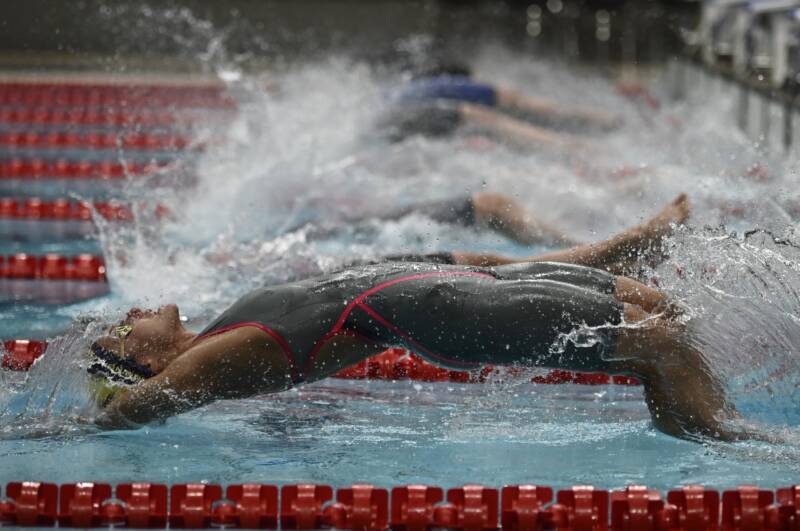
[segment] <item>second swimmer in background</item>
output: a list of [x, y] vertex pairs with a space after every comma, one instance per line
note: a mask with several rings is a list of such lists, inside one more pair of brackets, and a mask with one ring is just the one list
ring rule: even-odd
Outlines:
[[621, 121], [612, 114], [604, 111], [560, 104], [550, 99], [534, 96], [472, 79], [469, 68], [458, 66], [445, 66], [430, 70], [418, 76], [395, 93], [391, 110], [384, 117], [382, 123], [391, 138], [398, 140], [413, 134], [440, 136], [449, 134], [461, 126], [500, 138], [519, 147], [550, 147], [572, 151], [580, 146], [580, 141], [568, 134], [557, 132], [586, 133], [618, 127]]
[[[408, 261], [458, 265], [494, 266], [530, 261], [552, 261], [601, 268], [618, 275], [635, 274], [646, 265], [653, 267], [664, 258], [664, 238], [670, 234], [673, 226], [683, 223], [690, 214], [690, 205], [686, 194], [681, 194], [654, 217], [606, 240], [583, 245], [550, 225], [539, 220], [510, 197], [495, 193], [479, 192], [466, 197], [457, 197], [453, 199], [419, 203], [371, 215], [363, 213], [357, 216], [326, 223], [312, 221], [291, 230], [305, 230], [310, 238], [330, 236], [344, 230], [361, 227], [371, 220], [394, 220], [413, 214], [424, 216], [438, 223], [450, 223], [469, 227], [489, 228], [521, 244], [540, 244], [552, 247], [570, 247], [540, 255], [521, 257], [504, 256], [492, 253], [481, 253], [451, 250], [428, 253], [395, 253], [386, 255], [377, 261]], [[231, 262], [231, 251], [217, 250], [205, 256], [211, 263], [223, 265]], [[366, 262], [363, 260], [346, 259], [344, 263], [351, 266]]]

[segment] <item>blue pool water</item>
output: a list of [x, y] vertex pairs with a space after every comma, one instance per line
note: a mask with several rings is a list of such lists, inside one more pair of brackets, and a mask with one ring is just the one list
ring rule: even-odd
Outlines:
[[408, 382], [329, 381], [267, 398], [222, 402], [141, 430], [100, 433], [71, 432], [0, 441], [0, 462], [6, 478], [34, 478], [60, 482], [87, 480], [121, 482], [136, 478], [167, 482], [209, 481], [214, 482], [263, 481], [277, 484], [304, 481], [343, 485], [366, 481], [381, 485], [423, 483], [453, 486], [473, 481], [493, 485], [529, 482], [565, 487], [580, 483], [606, 488], [642, 483], [665, 490], [688, 483], [727, 488], [745, 481], [765, 485], [793, 484], [798, 473], [791, 461], [796, 458], [759, 444], [703, 445], [678, 440], [653, 431], [638, 388], [613, 387], [508, 385], [502, 386], [419, 384]]
[[[56, 481], [96, 480], [321, 482], [341, 485], [364, 480], [383, 485], [418, 482], [442, 484], [539, 482], [559, 487], [585, 482], [608, 488], [641, 482], [663, 490], [689, 482], [724, 488], [747, 481], [772, 486], [797, 482], [800, 417], [795, 396], [800, 381], [796, 351], [800, 334], [797, 272], [800, 264], [795, 248], [762, 235], [742, 237], [744, 231], [761, 226], [793, 243], [792, 204], [797, 183], [791, 156], [767, 152], [733, 128], [732, 95], [699, 84], [687, 102], [665, 102], [661, 111], [642, 109], [617, 95], [609, 81], [489, 47], [474, 63], [479, 76], [526, 91], [612, 109], [626, 120], [621, 130], [587, 138], [580, 153], [518, 151], [468, 132], [446, 139], [412, 138], [388, 145], [372, 127], [385, 105], [384, 95], [403, 78], [338, 57], [268, 73], [280, 91], [262, 92], [259, 76], [246, 76], [233, 64], [213, 65], [242, 97], [239, 112], [221, 125], [214, 111], [196, 133], [222, 137], [204, 153], [192, 155], [192, 180], [179, 173], [158, 181], [133, 177], [109, 187], [63, 188], [64, 183], [8, 184], [0, 192], [18, 196], [118, 197], [130, 203], [166, 204], [177, 216], [161, 223], [103, 224], [95, 237], [77, 242], [0, 241], [0, 253], [95, 252], [106, 256], [112, 293], [107, 297], [64, 307], [30, 304], [0, 305], [0, 338], [53, 339], [49, 354], [28, 374], [0, 373], [0, 480], [33, 479]], [[86, 422], [94, 412], [85, 393], [82, 354], [90, 335], [132, 306], [177, 302], [196, 330], [250, 288], [330, 271], [353, 258], [371, 258], [390, 253], [460, 249], [526, 256], [549, 249], [519, 246], [492, 232], [441, 225], [418, 215], [346, 229], [317, 240], [308, 228], [289, 231], [300, 222], [315, 224], [425, 199], [446, 198], [479, 190], [501, 191], [517, 199], [540, 218], [585, 241], [606, 237], [649, 217], [680, 192], [689, 192], [695, 209], [688, 227], [671, 239], [670, 258], [656, 269], [643, 271], [684, 305], [695, 342], [725, 379], [747, 417], [788, 440], [784, 443], [689, 443], [654, 432], [639, 387], [535, 385], [518, 381], [471, 385], [331, 380], [272, 396], [217, 403], [138, 430], [102, 432]], [[768, 170], [765, 183], [747, 176], [754, 163]], [[73, 324], [84, 317], [100, 320], [92, 324]]]

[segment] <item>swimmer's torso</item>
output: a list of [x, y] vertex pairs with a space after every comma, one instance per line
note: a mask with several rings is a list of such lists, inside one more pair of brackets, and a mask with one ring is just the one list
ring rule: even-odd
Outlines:
[[[593, 269], [545, 263], [489, 268], [413, 263], [384, 263], [353, 268], [342, 272], [294, 283], [258, 289], [244, 296], [203, 331], [200, 338], [243, 326], [257, 326], [270, 335], [282, 348], [295, 369], [295, 380], [303, 380], [308, 373], [316, 355], [328, 341], [339, 335], [355, 336], [366, 342], [384, 346], [400, 346], [412, 350], [436, 363], [463, 368], [483, 363], [515, 363], [527, 360], [539, 365], [555, 364], [553, 349], [559, 338], [581, 324], [619, 323], [620, 307], [609, 295], [614, 277]], [[562, 358], [576, 356], [575, 348], [556, 348], [559, 366], [570, 361]], [[581, 362], [581, 368], [592, 368]]]

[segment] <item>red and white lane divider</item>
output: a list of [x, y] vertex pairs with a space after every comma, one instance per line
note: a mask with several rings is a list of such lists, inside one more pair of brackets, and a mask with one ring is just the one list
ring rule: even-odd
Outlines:
[[[106, 221], [116, 223], [128, 223], [134, 219], [134, 212], [131, 206], [113, 201], [99, 201], [92, 203], [59, 199], [49, 201], [36, 198], [22, 198], [0, 197], [0, 238], [29, 241], [46, 240], [64, 240], [89, 237], [95, 233], [95, 214]], [[149, 206], [141, 203], [138, 212], [149, 220], [162, 220], [171, 216], [171, 211], [164, 205]]]
[[168, 127], [176, 125], [187, 125], [196, 121], [197, 117], [191, 113], [176, 112], [150, 109], [66, 107], [62, 108], [36, 107], [0, 107], [0, 124], [27, 125], [67, 126], [71, 127], [82, 126], [127, 127], [131, 126], [142, 127]]
[[48, 304], [67, 304], [102, 296], [109, 292], [105, 263], [102, 257], [86, 254], [70, 257], [53, 254], [34, 256], [26, 254], [18, 254], [9, 256], [0, 256], [0, 300]]
[[26, 180], [35, 179], [87, 179], [110, 180], [123, 179], [129, 176], [135, 176], [146, 175], [179, 167], [174, 163], [149, 163], [145, 164], [125, 163], [120, 163], [109, 161], [91, 162], [82, 160], [70, 160], [60, 159], [56, 160], [34, 159], [8, 159], [0, 161], [0, 179], [22, 179]]
[[516, 531], [785, 531], [795, 530], [800, 516], [800, 486], [767, 490], [745, 485], [721, 492], [698, 486], [687, 486], [669, 491], [664, 499], [659, 491], [637, 485], [610, 491], [583, 485], [557, 491], [555, 498], [552, 487], [529, 484], [504, 486], [500, 489], [473, 484], [448, 489], [427, 485], [403, 485], [386, 489], [365, 483], [337, 489], [321, 484], [290, 484], [281, 486], [255, 483], [227, 485], [200, 483], [166, 485], [146, 482], [117, 484], [84, 482], [58, 485], [38, 482], [8, 482], [5, 501], [0, 502], [0, 521], [3, 525], [58, 527], [201, 528], [321, 529], [426, 531], [432, 529], [471, 531], [507, 530]]
[[[497, 380], [504, 377], [518, 379], [527, 372], [511, 368], [486, 366], [475, 372], [453, 371], [430, 364], [415, 354], [402, 349], [389, 349], [384, 352], [336, 374], [334, 378], [347, 379], [388, 380], [407, 380], [431, 382], [480, 383]], [[639, 385], [638, 381], [632, 377], [615, 376], [599, 373], [581, 373], [559, 370], [552, 370], [547, 373], [532, 377], [530, 382], [540, 384], [563, 384], [568, 383], [588, 385], [604, 385], [608, 384], [627, 385]], [[28, 370], [35, 361], [46, 352], [47, 345], [45, 341], [21, 340], [7, 340], [3, 344], [5, 351], [2, 356], [2, 367], [13, 370]]]
[[[0, 197], [0, 223], [4, 220], [16, 220], [67, 221], [90, 221], [96, 211], [106, 221], [129, 221], [133, 219], [133, 212], [129, 205], [111, 201], [99, 201], [91, 203], [66, 199], [44, 200], [37, 198], [22, 198]], [[158, 216], [168, 215], [168, 208], [159, 205], [155, 211]]]
[[229, 108], [235, 106], [236, 102], [226, 94], [225, 86], [169, 85], [160, 85], [60, 83], [0, 83], [0, 105], [7, 106], [124, 106]]
[[190, 139], [182, 135], [133, 132], [107, 133], [92, 133], [80, 134], [72, 132], [58, 132], [42, 133], [33, 131], [21, 132], [14, 132], [0, 133], [0, 147], [4, 146], [10, 148], [67, 149], [119, 149], [166, 151], [185, 150], [190, 147], [199, 150], [202, 146], [193, 146]]

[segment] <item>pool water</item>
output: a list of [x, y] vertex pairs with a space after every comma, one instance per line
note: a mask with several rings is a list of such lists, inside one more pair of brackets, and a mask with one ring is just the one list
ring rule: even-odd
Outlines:
[[591, 484], [604, 489], [639, 483], [664, 491], [687, 483], [722, 488], [746, 482], [767, 485], [793, 484], [798, 471], [791, 461], [798, 456], [783, 455], [766, 445], [749, 443], [701, 445], [676, 439], [653, 431], [639, 389], [615, 386], [422, 384], [410, 382], [331, 381], [320, 383], [270, 397], [218, 403], [140, 430], [99, 433], [80, 432], [0, 440], [0, 463], [7, 478], [33, 478], [57, 482], [88, 480], [116, 483], [137, 478], [155, 482], [260, 482], [279, 483], [310, 482], [343, 486], [364, 481], [383, 486], [417, 483], [453, 486], [476, 482], [491, 485], [530, 483], [567, 487], [576, 484]]
[[[586, 136], [581, 151], [565, 153], [516, 150], [467, 131], [445, 139], [412, 138], [390, 145], [373, 126], [386, 105], [386, 94], [404, 81], [403, 75], [336, 56], [262, 74], [246, 74], [233, 63], [213, 65], [240, 100], [238, 114], [195, 116], [196, 134], [218, 137], [204, 152], [187, 155], [192, 179], [182, 172], [157, 180], [131, 178], [110, 189], [66, 190], [74, 198], [113, 196], [131, 203], [166, 204], [176, 217], [161, 223], [101, 224], [96, 238], [70, 242], [0, 242], [1, 252], [101, 252], [107, 258], [111, 295], [65, 307], [22, 304], [0, 306], [0, 338], [51, 339], [49, 353], [27, 374], [1, 373], [0, 479], [128, 481], [315, 482], [343, 485], [363, 480], [382, 485], [417, 482], [441, 484], [535, 482], [559, 487], [582, 483], [611, 488], [639, 482], [661, 490], [692, 482], [720, 488], [746, 482], [776, 485], [793, 483], [798, 470], [797, 400], [800, 298], [795, 295], [800, 264], [793, 238], [796, 176], [793, 156], [771, 152], [735, 130], [732, 92], [698, 80], [687, 100], [673, 102], [666, 98], [667, 78], [650, 83], [664, 105], [656, 111], [622, 98], [608, 79], [488, 46], [473, 64], [479, 77], [529, 92], [615, 111], [626, 123], [619, 130]], [[639, 387], [538, 385], [517, 381], [472, 385], [330, 380], [267, 397], [221, 402], [136, 430], [101, 432], [88, 422], [94, 412], [85, 394], [82, 358], [89, 336], [133, 306], [178, 302], [192, 329], [198, 329], [249, 289], [330, 271], [355, 258], [374, 258], [384, 254], [449, 250], [484, 251], [526, 256], [550, 249], [517, 245], [492, 232], [437, 224], [419, 215], [340, 230], [322, 239], [313, 238], [313, 225], [417, 201], [451, 197], [481, 190], [500, 191], [514, 197], [540, 218], [585, 242], [603, 238], [650, 217], [680, 192], [689, 192], [694, 209], [688, 228], [678, 231], [670, 243], [670, 257], [656, 270], [645, 268], [641, 275], [674, 295], [687, 312], [694, 341], [724, 378], [747, 418], [787, 440], [783, 443], [692, 443], [668, 437], [653, 430]], [[3, 194], [60, 196], [62, 183], [39, 183], [38, 188], [16, 185]], [[771, 230], [782, 242], [762, 232], [743, 238], [742, 233], [756, 227]], [[265, 76], [276, 89], [263, 90]]]

